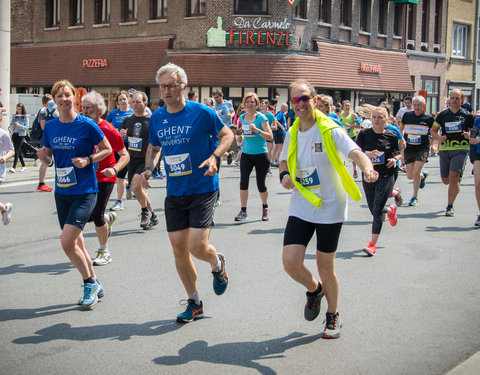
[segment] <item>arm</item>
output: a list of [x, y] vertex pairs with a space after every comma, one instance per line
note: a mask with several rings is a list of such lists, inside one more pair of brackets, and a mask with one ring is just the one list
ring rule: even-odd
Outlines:
[[262, 124], [262, 127], [263, 131], [255, 126], [255, 124], [250, 124], [249, 126], [251, 131], [258, 134], [267, 140], [273, 140], [273, 135], [270, 127], [268, 121], [264, 121]]
[[348, 154], [348, 158], [354, 161], [360, 168], [364, 174], [364, 178], [365, 182], [371, 183], [375, 182], [378, 178], [378, 173], [374, 169], [370, 159], [359, 149], [354, 149]]
[[440, 127], [438, 125], [434, 124], [431, 129], [430, 132], [431, 135], [434, 140], [440, 143], [444, 142], [447, 138], [445, 135], [440, 135], [439, 132]]
[[118, 171], [122, 170], [128, 163], [130, 159], [130, 155], [125, 147], [118, 151], [118, 155], [120, 156], [117, 162], [114, 166], [103, 169], [101, 172], [103, 174], [107, 177], [112, 178], [118, 174]]
[[160, 146], [154, 146], [149, 142], [145, 156], [145, 170], [141, 174], [141, 183], [143, 188], [146, 189], [150, 188], [148, 181], [149, 178], [151, 178], [153, 169], [157, 163], [160, 156], [160, 152], [161, 148]]
[[293, 181], [291, 176], [289, 173], [287, 163], [284, 159], [280, 162], [279, 169], [279, 175], [283, 177], [281, 179], [280, 181], [282, 185], [285, 189], [293, 189], [294, 187]]
[[234, 136], [232, 131], [226, 126], [224, 126], [217, 136], [219, 139], [219, 143], [213, 154], [199, 165], [199, 168], [208, 167], [204, 175], [214, 176], [217, 173], [219, 165], [217, 163], [217, 156], [221, 159], [223, 155], [228, 149], [233, 141]]
[[1, 156], [0, 157], [0, 164], [4, 164], [8, 159], [14, 156], [15, 152], [14, 150], [9, 150], [5, 155]]
[[72, 159], [73, 165], [78, 168], [83, 168], [90, 164], [90, 163], [94, 163], [102, 160], [112, 153], [112, 149], [110, 144], [106, 137], [104, 137], [97, 146], [100, 150], [96, 153], [86, 157], [77, 157]]

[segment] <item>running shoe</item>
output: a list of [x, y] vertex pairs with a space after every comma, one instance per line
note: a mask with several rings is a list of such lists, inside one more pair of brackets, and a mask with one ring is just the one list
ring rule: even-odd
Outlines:
[[98, 301], [98, 294], [101, 288], [100, 284], [96, 281], [94, 282], [96, 283], [85, 283], [84, 286], [84, 294], [82, 303], [82, 307], [87, 308], [89, 308], [95, 305]]
[[215, 294], [220, 295], [222, 295], [225, 291], [228, 285], [228, 277], [225, 270], [225, 259], [223, 254], [219, 253], [217, 253], [219, 259], [221, 263], [221, 267], [220, 271], [214, 272], [216, 271], [212, 271], [213, 277], [213, 287]]
[[327, 312], [325, 322], [324, 320], [325, 326], [323, 336], [323, 338], [328, 339], [335, 339], [340, 337], [340, 331], [343, 325], [343, 324], [338, 312], [336, 313], [331, 313]]
[[160, 173], [156, 172], [158, 173], [153, 174], [152, 178], [155, 179], [161, 179], [163, 178]]
[[203, 318], [203, 304], [200, 300], [200, 304], [196, 304], [194, 299], [188, 299], [188, 304], [186, 310], [182, 313], [178, 315], [177, 316], [177, 322], [182, 323], [188, 323], [193, 321], [194, 320]]
[[214, 205], [216, 207], [222, 206], [223, 203], [222, 202], [220, 199], [217, 199]]
[[409, 206], [417, 206], [419, 203], [417, 198], [413, 197], [412, 197], [409, 203]]
[[446, 211], [445, 216], [450, 217], [454, 217], [455, 215], [455, 213], [453, 207], [447, 207]]
[[[97, 279], [97, 282], [99, 286], [100, 289], [99, 290], [97, 296], [99, 299], [104, 297], [105, 294], [104, 291], [103, 285]], [[83, 303], [84, 298], [82, 296], [78, 301], [77, 305], [82, 305]]]
[[98, 266], [102, 266], [106, 265], [112, 261], [112, 259], [108, 250], [102, 249], [98, 249], [97, 252], [96, 256], [93, 260], [93, 265]]
[[21, 172], [25, 171], [26, 167], [24, 166], [23, 166], [18, 170]]
[[248, 218], [247, 213], [242, 211], [241, 210], [235, 218], [235, 221], [238, 222], [243, 222], [247, 220]]
[[480, 226], [480, 214], [477, 218], [477, 219], [474, 224], [474, 226]]
[[15, 173], [16, 172], [15, 167], [14, 169], [13, 167], [9, 169], [10, 174], [11, 173]]
[[152, 212], [150, 220], [151, 225], [154, 226], [158, 224], [159, 223], [159, 219], [157, 215]]
[[13, 204], [11, 203], [6, 203], [5, 206], [5, 210], [6, 211], [2, 212], [2, 221], [4, 225], [8, 225], [10, 223], [11, 219], [11, 213], [13, 206]]
[[48, 192], [50, 192], [54, 190], [53, 188], [48, 186], [48, 185], [45, 184], [41, 186], [37, 186], [37, 191]]
[[237, 167], [238, 165], [239, 167], [240, 163], [239, 161], [235, 161], [234, 163]]
[[390, 205], [389, 207], [390, 211], [390, 214], [387, 213], [387, 216], [389, 220], [391, 226], [396, 226], [398, 221], [396, 213], [397, 209], [398, 208], [394, 205]]
[[262, 221], [268, 221], [270, 217], [270, 209], [268, 206], [267, 208], [263, 208], [262, 211]]
[[141, 210], [141, 214], [139, 216], [141, 217], [141, 221], [140, 226], [141, 227], [144, 229], [150, 229], [151, 225], [151, 214], [149, 210]]
[[271, 170], [268, 170], [267, 172], [267, 176], [272, 176], [272, 174]]
[[395, 187], [394, 189], [397, 193], [394, 197], [395, 204], [397, 207], [401, 206], [403, 202], [403, 198], [402, 198], [400, 189]]
[[363, 251], [369, 256], [374, 256], [376, 253], [376, 245], [375, 245], [371, 242], [369, 242], [369, 245], [363, 248]]
[[127, 186], [126, 191], [126, 199], [128, 200], [132, 200], [133, 198], [133, 192], [131, 186]]
[[355, 169], [353, 173], [353, 177], [354, 179], [358, 178], [358, 173], [356, 169]]
[[227, 154], [227, 164], [229, 165], [231, 164], [233, 160], [234, 153], [235, 152], [231, 151]]
[[428, 176], [428, 172], [426, 171], [423, 172], [424, 177], [425, 178], [421, 179], [419, 188], [422, 189], [424, 188], [426, 184], [426, 180]]
[[123, 201], [119, 200], [116, 200], [116, 201], [112, 207], [111, 206], [110, 211], [119, 211], [124, 210], [124, 206]]
[[117, 216], [115, 212], [110, 212], [105, 215], [108, 215], [108, 224], [107, 222], [108, 228], [108, 236], [107, 238], [111, 236], [112, 231], [112, 227], [117, 218]]
[[324, 292], [322, 288], [322, 291], [318, 294], [306, 292], [307, 301], [305, 305], [304, 312], [304, 316], [307, 321], [313, 321], [318, 315], [320, 311], [320, 306], [322, 297], [324, 296]]

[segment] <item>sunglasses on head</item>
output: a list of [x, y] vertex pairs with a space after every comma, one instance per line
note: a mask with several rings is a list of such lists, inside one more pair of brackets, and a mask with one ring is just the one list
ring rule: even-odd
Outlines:
[[308, 102], [313, 97], [306, 95], [298, 97], [292, 97], [290, 100], [291, 103], [293, 104], [297, 104], [301, 101], [304, 102]]

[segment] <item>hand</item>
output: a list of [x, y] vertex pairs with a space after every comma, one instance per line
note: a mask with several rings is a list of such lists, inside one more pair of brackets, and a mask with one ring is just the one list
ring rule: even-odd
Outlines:
[[152, 172], [150, 169], [146, 169], [145, 171], [140, 174], [141, 179], [141, 183], [142, 187], [146, 190], [150, 188], [151, 187], [148, 181], [148, 179], [152, 176]]
[[214, 155], [212, 155], [202, 163], [200, 164], [198, 168], [202, 168], [206, 166], [207, 168], [206, 173], [205, 171], [204, 176], [210, 175], [208, 176], [213, 176], [217, 173], [218, 169], [216, 158]]
[[113, 167], [109, 167], [104, 169], [100, 172], [104, 175], [109, 178], [111, 178], [115, 177], [116, 173], [115, 174], [115, 169]]
[[371, 152], [366, 155], [370, 158], [377, 157], [379, 157], [380, 156], [380, 152], [377, 150], [372, 150]]
[[365, 182], [370, 183], [376, 182], [378, 178], [378, 172], [377, 172], [372, 168], [370, 168], [363, 171], [363, 177]]
[[127, 130], [125, 129], [120, 129], [119, 132], [122, 137], [125, 138], [126, 134], [127, 134]]
[[88, 157], [77, 157], [72, 159], [71, 160], [73, 165], [78, 168], [82, 168], [86, 167], [89, 163], [89, 161]]
[[259, 130], [258, 132], [259, 132], [261, 131], [255, 126], [255, 124], [250, 124], [249, 126], [249, 130], [255, 133], [257, 133], [257, 132], [257, 130]]
[[4, 164], [6, 160], [5, 159], [3, 156], [0, 156], [0, 164]]
[[462, 133], [463, 137], [467, 139], [468, 141], [470, 138], [470, 133], [466, 131], [462, 131]]
[[290, 175], [285, 175], [282, 179], [281, 183], [284, 188], [289, 190], [294, 188], [294, 184], [292, 179]]
[[16, 121], [13, 125], [14, 128], [17, 128], [19, 125], [18, 121], [17, 123]]
[[389, 159], [388, 158], [386, 165], [389, 168], [393, 167], [397, 164], [398, 160], [394, 157]]
[[240, 128], [238, 128], [235, 133], [237, 136], [241, 136], [243, 133], [242, 129]]

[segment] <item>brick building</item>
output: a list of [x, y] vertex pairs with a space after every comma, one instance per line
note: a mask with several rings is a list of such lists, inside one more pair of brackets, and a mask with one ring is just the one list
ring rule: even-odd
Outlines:
[[[397, 109], [403, 96], [438, 82], [436, 91], [428, 90], [431, 111], [437, 110], [439, 99], [444, 96], [445, 78], [446, 0], [419, 0], [418, 6], [384, 0], [301, 0], [293, 10], [286, 0], [181, 0], [173, 1], [159, 0], [12, 0], [12, 53], [11, 74], [12, 92], [48, 92], [56, 79], [67, 78], [76, 85], [101, 92], [112, 110], [115, 95], [121, 89], [133, 87], [147, 91], [153, 104], [159, 99], [159, 91], [154, 80], [156, 70], [167, 62], [177, 63], [186, 70], [191, 88], [197, 92], [200, 100], [210, 95], [213, 88], [221, 87], [229, 98], [238, 104], [246, 91], [256, 91], [260, 97], [276, 98], [282, 102], [288, 100], [288, 84], [296, 78], [306, 78], [314, 84], [318, 91], [330, 94], [337, 100], [349, 99], [357, 105], [365, 102], [376, 104], [386, 99]], [[405, 2], [417, 0], [398, 0]]]

